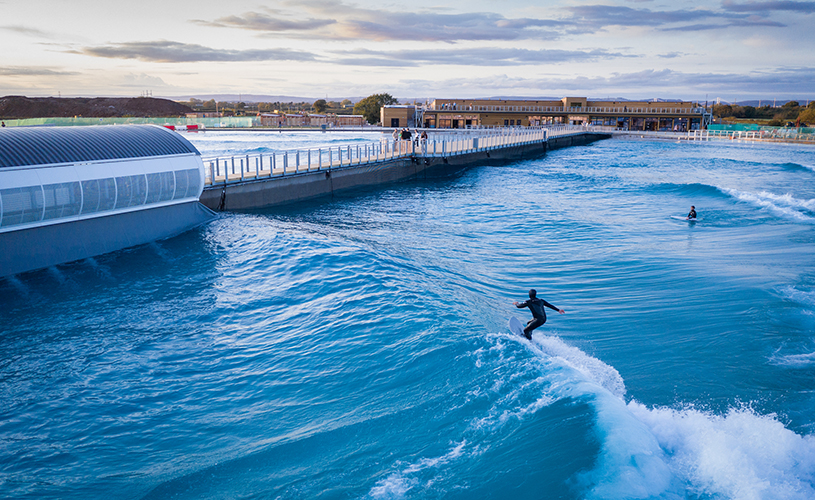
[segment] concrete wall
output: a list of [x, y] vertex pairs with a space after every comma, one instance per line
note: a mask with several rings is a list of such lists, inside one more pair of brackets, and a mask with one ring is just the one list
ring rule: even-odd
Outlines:
[[14, 231], [0, 233], [0, 247], [3, 251], [0, 255], [0, 276], [6, 276], [87, 258], [173, 236], [212, 219], [215, 215], [196, 201], [186, 203], [60, 223]]
[[574, 136], [550, 138], [548, 144], [543, 142], [509, 147], [490, 151], [483, 151], [447, 157], [406, 157], [363, 166], [307, 172], [230, 184], [207, 187], [202, 194], [200, 202], [213, 210], [245, 210], [269, 207], [332, 195], [336, 192], [368, 186], [374, 186], [407, 179], [443, 174], [450, 167], [461, 167], [508, 162], [543, 156], [547, 150], [580, 145], [611, 137], [610, 134], [587, 133]]

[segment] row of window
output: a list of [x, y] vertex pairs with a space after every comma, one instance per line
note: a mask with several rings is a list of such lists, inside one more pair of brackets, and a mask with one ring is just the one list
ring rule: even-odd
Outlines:
[[145, 205], [197, 196], [200, 189], [200, 171], [196, 169], [184, 170], [72, 182], [4, 189], [0, 189], [0, 226], [4, 227], [120, 209], [141, 205]]
[[689, 114], [695, 113], [695, 109], [687, 108], [640, 108], [616, 107], [612, 108], [606, 107], [568, 107], [520, 106], [460, 106], [460, 107], [443, 104], [437, 110], [483, 111], [505, 111], [528, 112], [608, 112], [654, 113]]

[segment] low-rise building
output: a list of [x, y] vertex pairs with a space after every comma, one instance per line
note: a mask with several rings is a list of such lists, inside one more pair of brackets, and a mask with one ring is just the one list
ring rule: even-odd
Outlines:
[[658, 130], [685, 131], [703, 128], [709, 115], [697, 103], [681, 101], [593, 101], [583, 97], [565, 97], [559, 100], [504, 100], [438, 99], [422, 107], [398, 105], [382, 107], [381, 112], [382, 125], [393, 127], [458, 128], [514, 126], [537, 126], [557, 123], [576, 125], [601, 125], [626, 130]]

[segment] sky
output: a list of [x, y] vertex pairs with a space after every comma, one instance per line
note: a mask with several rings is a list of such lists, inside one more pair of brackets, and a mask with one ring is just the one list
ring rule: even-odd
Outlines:
[[0, 95], [53, 96], [138, 96], [149, 92], [155, 97], [181, 98], [217, 94], [287, 95], [320, 98], [362, 97], [384, 91], [398, 98], [563, 97], [706, 100], [815, 99], [815, 1], [777, 0], [668, 1], [660, 0], [466, 1], [268, 0], [192, 1], [0, 0]]

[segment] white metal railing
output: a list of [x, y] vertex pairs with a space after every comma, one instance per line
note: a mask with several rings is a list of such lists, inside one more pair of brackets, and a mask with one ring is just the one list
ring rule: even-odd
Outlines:
[[726, 140], [763, 141], [774, 142], [793, 142], [815, 144], [815, 134], [804, 133], [797, 129], [756, 130], [740, 131], [716, 130], [663, 131], [623, 130], [612, 127], [600, 126], [591, 126], [593, 130], [609, 132], [616, 135], [648, 137], [659, 139], [667, 139], [697, 141]]
[[203, 159], [206, 172], [205, 185], [215, 185], [267, 178], [302, 174], [319, 171], [328, 171], [377, 163], [404, 157], [447, 157], [520, 145], [547, 141], [548, 138], [585, 133], [587, 128], [579, 126], [559, 125], [545, 127], [478, 129], [445, 132], [434, 129], [432, 139], [393, 140], [384, 138], [377, 142], [319, 148], [301, 149], [264, 153], [227, 156]]

